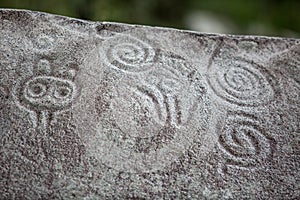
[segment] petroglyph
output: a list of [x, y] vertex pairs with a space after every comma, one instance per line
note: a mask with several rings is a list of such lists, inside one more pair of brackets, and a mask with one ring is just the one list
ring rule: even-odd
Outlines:
[[[117, 170], [134, 172], [149, 171], [155, 171], [163, 168], [169, 165], [185, 151], [191, 144], [192, 138], [196, 138], [202, 136], [198, 129], [208, 129], [207, 119], [209, 120], [211, 111], [206, 109], [210, 102], [206, 95], [206, 85], [201, 75], [195, 71], [193, 67], [182, 58], [171, 53], [162, 53], [161, 51], [157, 62], [152, 64], [152, 69], [146, 73], [131, 77], [130, 74], [117, 83], [118, 87], [113, 98], [109, 101], [109, 108], [105, 111], [111, 113], [111, 126], [104, 126], [100, 123], [96, 138], [91, 143], [92, 150], [99, 159], [109, 166]], [[158, 145], [149, 143], [149, 139], [158, 142], [156, 138], [165, 138], [164, 144]], [[185, 129], [193, 123], [195, 127], [189, 131]], [[117, 155], [112, 158], [110, 152], [116, 152]], [[94, 141], [101, 142], [101, 145], [95, 146]], [[125, 152], [134, 151], [130, 155]], [[146, 145], [144, 148], [140, 145]], [[102, 103], [106, 105], [108, 102]], [[110, 133], [107, 135], [108, 129]]]
[[70, 69], [69, 71], [63, 71], [70, 74], [70, 79], [67, 79], [59, 75], [60, 71], [56, 69], [52, 69], [48, 61], [43, 59], [38, 63], [33, 72], [32, 76], [18, 81], [15, 85], [13, 92], [13, 96], [16, 103], [20, 108], [25, 110], [30, 113], [34, 126], [46, 131], [47, 127], [49, 123], [49, 118], [52, 118], [52, 115], [59, 111], [70, 108], [75, 99], [78, 95], [78, 89], [73, 80], [75, 78], [74, 69]]
[[274, 77], [262, 66], [252, 61], [241, 58], [232, 58], [232, 60], [224, 60], [221, 62], [214, 61], [208, 69], [208, 75], [207, 79], [211, 88], [217, 96], [226, 101], [240, 106], [248, 106], [250, 107], [264, 105], [270, 103], [275, 97], [274, 89], [276, 81]]
[[220, 131], [221, 131], [219, 138], [219, 148], [223, 154], [224, 158], [226, 161], [226, 167], [234, 167], [242, 169], [254, 169], [259, 167], [263, 165], [267, 160], [272, 159], [273, 152], [275, 147], [275, 143], [264, 128], [259, 125], [259, 121], [252, 115], [247, 114], [243, 113], [232, 113], [227, 116], [226, 122]]
[[152, 68], [153, 63], [155, 58], [155, 50], [148, 44], [136, 38], [122, 34], [118, 35], [105, 41], [101, 49], [102, 49], [101, 54], [105, 56], [106, 63], [110, 66], [118, 70], [126, 72], [139, 72], [146, 71]]

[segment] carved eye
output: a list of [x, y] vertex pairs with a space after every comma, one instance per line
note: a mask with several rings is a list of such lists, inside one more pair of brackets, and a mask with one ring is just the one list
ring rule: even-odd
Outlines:
[[66, 98], [66, 97], [70, 96], [70, 95], [72, 91], [69, 87], [63, 86], [59, 86], [55, 89], [54, 93], [54, 97], [60, 99]]
[[45, 85], [41, 83], [33, 83], [35, 84], [31, 84], [28, 89], [28, 95], [34, 98], [42, 97], [42, 96], [46, 94], [47, 89], [46, 85]]

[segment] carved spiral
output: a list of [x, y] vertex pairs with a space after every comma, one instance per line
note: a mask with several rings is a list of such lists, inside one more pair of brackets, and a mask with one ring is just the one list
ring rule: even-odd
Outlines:
[[219, 137], [219, 147], [226, 161], [227, 166], [233, 166], [246, 169], [254, 167], [272, 157], [273, 147], [272, 137], [268, 136], [264, 129], [259, 126], [257, 121], [253, 116], [244, 114], [235, 114], [230, 116], [229, 116], [223, 129], [222, 133]]
[[261, 66], [255, 63], [245, 60], [239, 59], [241, 60], [234, 60], [231, 62], [226, 62], [214, 63], [209, 67], [208, 72], [208, 82], [210, 86], [216, 95], [228, 102], [242, 106], [246, 106], [251, 107], [263, 105], [270, 103], [274, 99], [275, 87], [274, 88], [275, 83], [274, 78]]
[[106, 58], [109, 65], [114, 68], [126, 72], [139, 72], [144, 71], [151, 68], [155, 56], [155, 52], [153, 48], [149, 45], [142, 41], [128, 36], [119, 36], [106, 41], [104, 45], [103, 44]]

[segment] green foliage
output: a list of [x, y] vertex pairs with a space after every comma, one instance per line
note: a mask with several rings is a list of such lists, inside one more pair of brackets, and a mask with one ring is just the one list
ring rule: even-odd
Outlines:
[[256, 34], [248, 28], [252, 24], [267, 28], [257, 34], [278, 35], [285, 36], [287, 32], [292, 32], [294, 36], [299, 36], [300, 30], [300, 0], [48, 0], [0, 0], [0, 7], [5, 8], [19, 8], [42, 11], [79, 18], [100, 21], [113, 21], [151, 25], [175, 27], [176, 28], [188, 28], [185, 23], [185, 18], [190, 12], [199, 10], [209, 11], [225, 17], [231, 20], [237, 27], [236, 33], [241, 34]]

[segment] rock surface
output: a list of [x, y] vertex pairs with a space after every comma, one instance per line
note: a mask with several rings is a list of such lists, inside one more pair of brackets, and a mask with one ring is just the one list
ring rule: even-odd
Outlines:
[[171, 29], [111, 23], [90, 22], [43, 13], [19, 10], [0, 10], [0, 184], [0, 199], [250, 199], [295, 199], [300, 196], [299, 188], [300, 180], [299, 166], [300, 158], [299, 108], [300, 98], [300, 39], [205, 34]]

